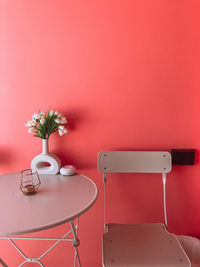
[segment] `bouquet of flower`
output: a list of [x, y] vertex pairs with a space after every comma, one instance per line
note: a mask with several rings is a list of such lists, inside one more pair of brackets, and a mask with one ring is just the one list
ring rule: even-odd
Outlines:
[[56, 111], [52, 111], [52, 110], [48, 112], [41, 112], [33, 114], [32, 119], [33, 120], [29, 120], [25, 125], [27, 128], [28, 126], [28, 132], [30, 133], [34, 133], [34, 136], [44, 139], [48, 139], [51, 134], [57, 131], [58, 131], [60, 136], [61, 136], [68, 132], [67, 131], [63, 124], [67, 123], [67, 121], [65, 117], [61, 114]]

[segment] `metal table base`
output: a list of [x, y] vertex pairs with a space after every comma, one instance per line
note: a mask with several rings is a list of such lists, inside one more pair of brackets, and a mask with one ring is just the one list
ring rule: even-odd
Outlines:
[[[10, 242], [21, 255], [25, 260], [21, 264], [17, 266], [20, 267], [29, 262], [34, 263], [38, 263], [40, 266], [45, 267], [40, 260], [46, 255], [61, 242], [64, 241], [70, 241], [74, 247], [75, 251], [74, 258], [74, 267], [76, 267], [78, 262], [78, 267], [81, 267], [81, 264], [78, 249], [80, 242], [78, 238], [79, 216], [75, 224], [75, 220], [70, 220], [70, 222], [71, 230], [66, 233], [65, 235], [60, 238], [37, 237], [33, 237], [9, 236], [0, 236], [0, 239], [6, 239], [10, 241]], [[22, 240], [41, 240], [56, 241], [52, 246], [43, 253], [40, 257], [36, 258], [31, 258], [26, 256], [19, 247], [13, 240], [17, 240], [15, 239]], [[72, 232], [73, 238], [67, 238]]]

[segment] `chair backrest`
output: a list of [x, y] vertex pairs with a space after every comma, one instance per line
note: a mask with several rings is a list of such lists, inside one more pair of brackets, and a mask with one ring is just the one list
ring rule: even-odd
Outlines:
[[163, 184], [163, 196], [164, 210], [165, 224], [168, 228], [167, 220], [166, 203], [166, 174], [170, 172], [172, 167], [171, 164], [171, 153], [164, 151], [103, 151], [98, 154], [98, 170], [103, 173], [104, 187], [104, 228], [107, 232], [106, 215], [106, 187], [107, 173], [158, 173], [162, 174]]
[[106, 151], [104, 152], [100, 152], [98, 156], [98, 168], [100, 172], [105, 173], [167, 173], [171, 171], [171, 153], [163, 151], [162, 152], [158, 151]]

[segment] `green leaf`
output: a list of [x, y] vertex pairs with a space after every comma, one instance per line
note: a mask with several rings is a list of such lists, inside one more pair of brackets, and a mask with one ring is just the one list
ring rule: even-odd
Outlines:
[[41, 136], [37, 134], [33, 135], [35, 137], [40, 137], [41, 139]]

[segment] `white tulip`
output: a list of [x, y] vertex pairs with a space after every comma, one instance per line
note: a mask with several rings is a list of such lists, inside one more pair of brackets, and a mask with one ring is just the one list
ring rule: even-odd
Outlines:
[[63, 129], [59, 130], [61, 129], [57, 130], [59, 131], [59, 135], [62, 136], [67, 133], [67, 130], [65, 128]]
[[27, 127], [31, 127], [36, 125], [36, 121], [34, 120], [30, 120], [24, 125]]
[[32, 126], [36, 126], [37, 122], [34, 120], [31, 121]]
[[40, 119], [40, 114], [36, 113], [34, 115], [33, 113], [32, 120]]
[[31, 121], [30, 120], [24, 125], [27, 127], [31, 127], [31, 122], [30, 124]]
[[28, 129], [29, 134], [30, 133], [34, 132], [34, 129], [32, 127]]
[[61, 119], [63, 115], [60, 113], [57, 114], [58, 118], [60, 118]]
[[40, 119], [40, 124], [43, 125], [45, 121], [45, 119], [43, 118]]
[[61, 120], [58, 118], [57, 119], [56, 117], [55, 122], [59, 124], [61, 123]]
[[53, 116], [54, 115], [54, 111], [52, 109], [49, 113], [50, 116]]
[[64, 135], [63, 130], [58, 130], [60, 136]]
[[40, 118], [45, 116], [45, 113], [44, 112], [40, 112]]
[[67, 123], [66, 117], [62, 117], [61, 120], [61, 124], [63, 124]]
[[64, 126], [58, 126], [59, 131], [60, 130], [64, 130]]

